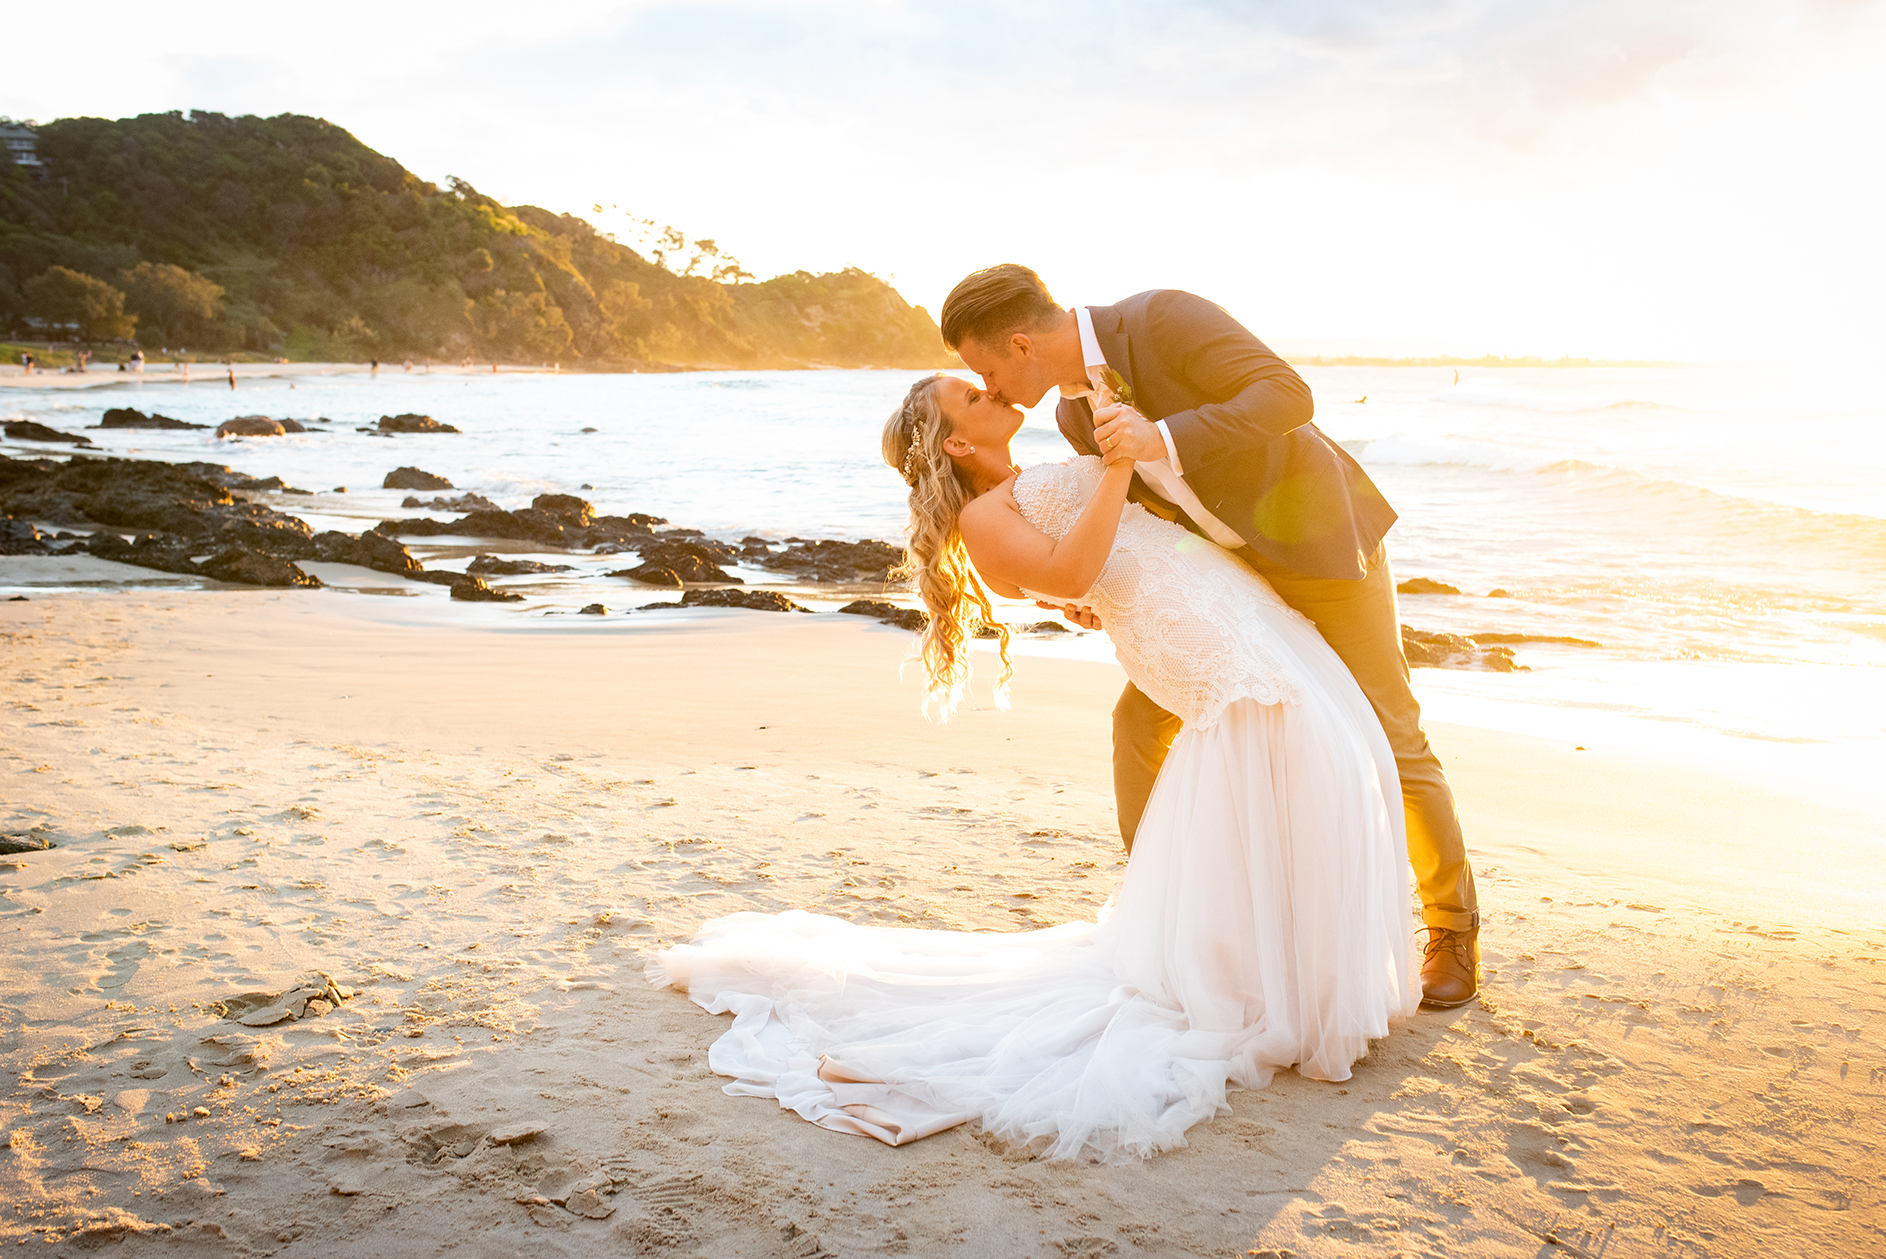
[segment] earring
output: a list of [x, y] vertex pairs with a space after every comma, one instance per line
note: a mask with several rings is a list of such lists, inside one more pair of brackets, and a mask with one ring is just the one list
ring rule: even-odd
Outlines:
[[972, 455], [975, 453], [975, 448], [972, 444], [968, 448], [968, 453]]

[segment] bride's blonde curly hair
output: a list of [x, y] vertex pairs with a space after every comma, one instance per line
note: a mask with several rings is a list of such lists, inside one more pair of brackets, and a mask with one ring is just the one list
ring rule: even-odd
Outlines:
[[952, 429], [938, 398], [939, 374], [916, 381], [887, 422], [882, 436], [885, 463], [900, 472], [910, 487], [907, 553], [900, 573], [909, 576], [931, 615], [921, 636], [919, 653], [929, 678], [924, 710], [946, 721], [959, 703], [971, 672], [966, 641], [988, 625], [996, 628], [1002, 667], [995, 691], [996, 704], [1006, 709], [1009, 683], [1013, 675], [1008, 628], [997, 621], [987, 592], [975, 572], [958, 529], [959, 514], [975, 493], [942, 446]]

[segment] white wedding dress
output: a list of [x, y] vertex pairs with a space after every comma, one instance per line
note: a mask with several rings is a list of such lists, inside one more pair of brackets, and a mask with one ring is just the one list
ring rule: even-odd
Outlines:
[[[1335, 1082], [1420, 1001], [1397, 770], [1388, 743], [1356, 682], [1311, 624], [1227, 551], [1128, 503], [1108, 562], [1090, 594], [1130, 679], [1184, 722], [1144, 812], [1121, 886], [1100, 920], [1016, 933], [954, 932], [864, 925], [807, 912], [739, 913], [708, 922], [690, 943], [659, 952], [646, 973], [735, 1021], [708, 1053], [729, 1094], [765, 1096], [826, 1127], [901, 1144], [973, 1119], [1006, 1142], [1043, 1140], [1047, 1157], [1120, 1160], [1182, 1145], [1188, 1127], [1225, 1110], [1228, 1086], [1262, 1087], [1279, 1067]], [[1013, 493], [1027, 520], [1057, 539], [1072, 526], [1099, 483], [1103, 461], [1091, 456], [1023, 471]]]

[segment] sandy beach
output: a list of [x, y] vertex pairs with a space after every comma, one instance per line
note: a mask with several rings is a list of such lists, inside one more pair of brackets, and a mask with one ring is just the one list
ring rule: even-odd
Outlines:
[[[215, 1255], [1131, 1256], [1853, 1256], [1886, 1252], [1886, 850], [1876, 796], [1806, 792], [1795, 779], [1462, 726], [1431, 728], [1459, 794], [1487, 908], [1484, 998], [1404, 1023], [1339, 1087], [1281, 1074], [1165, 1156], [1128, 1168], [1039, 1163], [959, 1128], [899, 1150], [817, 1129], [766, 1101], [723, 1096], [705, 1053], [726, 1022], [643, 980], [647, 956], [716, 914], [797, 907], [875, 921], [1012, 932], [1094, 913], [1122, 868], [1109, 788], [1107, 715], [1121, 682], [1114, 665], [1024, 656], [1009, 713], [980, 700], [945, 727], [920, 719], [916, 676], [898, 677], [907, 635], [857, 618], [734, 612], [522, 619], [507, 610], [333, 592], [139, 589], [116, 593], [51, 592], [0, 605], [6, 648], [3, 829], [58, 845], [0, 861], [0, 928], [5, 934], [0, 1241]], [[286, 996], [302, 1017], [253, 1021]]]

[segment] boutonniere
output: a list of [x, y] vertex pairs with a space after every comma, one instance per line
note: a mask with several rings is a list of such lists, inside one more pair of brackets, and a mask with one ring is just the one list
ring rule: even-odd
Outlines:
[[1132, 387], [1119, 373], [1110, 367], [1103, 366], [1089, 368], [1089, 378], [1102, 407], [1117, 403], [1136, 408]]

